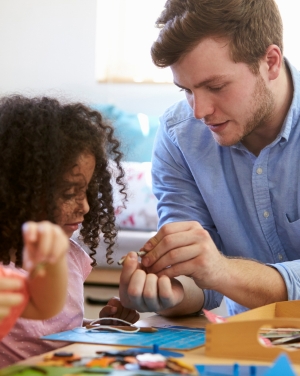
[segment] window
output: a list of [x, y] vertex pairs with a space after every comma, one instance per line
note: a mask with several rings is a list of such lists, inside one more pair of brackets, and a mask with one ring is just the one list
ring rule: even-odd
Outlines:
[[284, 36], [284, 56], [286, 56], [291, 63], [299, 69], [300, 67], [300, 49], [298, 48], [299, 38], [299, 18], [300, 4], [299, 0], [275, 0], [277, 4], [281, 14], [283, 20]]
[[156, 38], [159, 31], [155, 26], [155, 22], [164, 7], [165, 0], [151, 0], [147, 1], [135, 0], [98, 0], [97, 7], [96, 59], [96, 77], [98, 81], [103, 82], [164, 83], [173, 81], [170, 68], [159, 68], [154, 65], [151, 59], [150, 50], [152, 43]]
[[[155, 22], [162, 10], [166, 0], [97, 0], [97, 22], [96, 45], [96, 78], [98, 82], [151, 83], [173, 83], [172, 74], [170, 68], [159, 68], [154, 65], [151, 59], [150, 52], [151, 45], [156, 38], [159, 31], [155, 26]], [[300, 4], [299, 0], [276, 0], [280, 10], [283, 20], [284, 28], [284, 55], [290, 60], [292, 64], [300, 68], [300, 50], [297, 46], [298, 39], [296, 30], [298, 26], [298, 16], [300, 8]]]

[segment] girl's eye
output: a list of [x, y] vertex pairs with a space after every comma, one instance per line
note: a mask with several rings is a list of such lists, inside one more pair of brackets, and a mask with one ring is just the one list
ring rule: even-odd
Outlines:
[[72, 199], [81, 200], [79, 201], [83, 200], [86, 196], [86, 191], [78, 191], [80, 192], [70, 193], [64, 193], [63, 195], [63, 199], [66, 200], [74, 200]]
[[65, 193], [64, 192], [63, 197], [65, 200], [70, 200], [74, 198], [75, 196], [76, 198], [76, 194], [72, 193], [67, 194], [69, 193]]

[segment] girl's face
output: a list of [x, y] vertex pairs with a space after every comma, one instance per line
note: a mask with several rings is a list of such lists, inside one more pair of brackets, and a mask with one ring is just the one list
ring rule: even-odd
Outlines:
[[64, 177], [66, 184], [61, 196], [58, 200], [57, 205], [60, 213], [56, 219], [56, 223], [61, 226], [61, 227], [70, 238], [75, 230], [76, 231], [83, 220], [85, 215], [89, 210], [86, 194], [87, 189], [93, 175], [95, 167], [95, 158], [92, 154], [86, 153], [82, 153], [78, 158], [76, 163], [71, 170]]

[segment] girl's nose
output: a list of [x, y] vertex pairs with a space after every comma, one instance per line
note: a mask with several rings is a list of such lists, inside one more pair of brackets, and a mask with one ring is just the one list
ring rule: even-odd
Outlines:
[[83, 213], [83, 215], [87, 214], [89, 212], [90, 208], [86, 195], [85, 196], [81, 203], [81, 209]]

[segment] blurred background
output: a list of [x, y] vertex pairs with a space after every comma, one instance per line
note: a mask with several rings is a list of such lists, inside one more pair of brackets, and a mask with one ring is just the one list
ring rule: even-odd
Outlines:
[[[151, 152], [160, 115], [174, 102], [185, 97], [173, 83], [169, 68], [161, 69], [154, 66], [150, 57], [150, 47], [158, 32], [153, 24], [163, 8], [165, 0], [0, 0], [0, 96], [15, 93], [19, 93], [31, 96], [38, 95], [48, 95], [71, 100], [81, 101], [98, 109], [115, 124], [117, 135], [122, 139], [129, 186], [129, 202], [127, 211], [123, 211], [116, 207], [117, 218], [120, 229], [116, 251], [116, 260], [110, 270], [105, 263], [105, 252], [100, 246], [98, 260], [99, 265], [86, 283], [86, 303], [87, 317], [96, 317], [100, 307], [110, 296], [118, 294], [118, 277], [121, 270], [117, 268], [116, 261], [130, 250], [138, 250], [157, 228], [156, 200], [151, 191]], [[277, 0], [284, 21], [284, 41], [285, 55], [296, 67], [300, 67], [300, 50], [298, 46], [299, 25], [298, 18], [300, 7], [300, 0]]]

